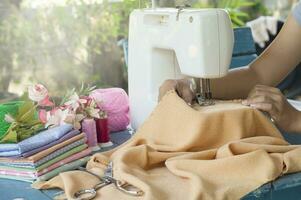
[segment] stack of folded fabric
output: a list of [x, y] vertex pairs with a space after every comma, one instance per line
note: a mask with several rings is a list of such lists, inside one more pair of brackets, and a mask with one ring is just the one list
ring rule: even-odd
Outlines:
[[71, 125], [64, 125], [43, 131], [38, 134], [20, 142], [17, 144], [0, 144], [0, 178], [5, 178], [25, 181], [32, 182], [36, 180], [47, 180], [62, 172], [75, 169], [83, 165], [88, 161], [91, 150], [86, 143], [86, 135], [77, 130], [74, 130]]

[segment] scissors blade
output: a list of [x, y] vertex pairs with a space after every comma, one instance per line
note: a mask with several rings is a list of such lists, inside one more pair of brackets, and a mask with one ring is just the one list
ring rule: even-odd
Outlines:
[[116, 183], [117, 180], [113, 177], [113, 162], [110, 162], [107, 167], [104, 173], [104, 176], [102, 178], [108, 182], [115, 183]]
[[110, 183], [114, 183], [115, 187], [119, 190], [129, 195], [136, 196], [141, 196], [145, 193], [143, 191], [136, 187], [127, 183], [116, 180], [113, 176], [113, 162], [110, 162], [108, 165], [107, 169], [105, 171], [105, 178], [109, 179], [112, 182]]
[[113, 162], [110, 162], [107, 167], [104, 173], [105, 178], [106, 177], [110, 177], [113, 178]]
[[92, 175], [100, 179], [101, 181], [102, 179], [103, 178], [99, 175], [90, 171], [83, 167], [78, 167], [78, 170], [83, 171]]

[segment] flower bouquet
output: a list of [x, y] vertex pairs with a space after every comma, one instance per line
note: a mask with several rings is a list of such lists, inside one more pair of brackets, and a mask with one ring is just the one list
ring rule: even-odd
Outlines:
[[82, 131], [86, 132], [89, 146], [97, 146], [96, 126], [95, 119], [100, 119], [106, 111], [102, 110], [96, 105], [101, 104], [88, 95], [96, 87], [85, 87], [82, 85], [81, 89], [77, 91], [74, 89], [67, 93], [60, 104], [56, 106], [50, 97], [47, 88], [39, 83], [28, 87], [27, 95], [25, 95], [25, 99], [20, 106], [17, 113], [9, 113], [5, 115], [5, 121], [10, 124], [9, 128], [2, 138], [0, 136], [0, 143], [16, 143], [30, 137], [35, 134], [44, 129], [50, 128], [64, 124], [72, 124], [75, 129], [83, 129]]

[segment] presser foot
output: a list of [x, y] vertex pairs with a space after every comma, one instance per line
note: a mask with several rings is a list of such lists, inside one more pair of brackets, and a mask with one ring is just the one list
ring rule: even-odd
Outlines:
[[199, 93], [197, 93], [196, 96], [197, 103], [201, 106], [210, 106], [215, 104], [213, 100], [210, 96], [211, 96], [210, 94], [206, 95], [203, 95]]
[[196, 97], [197, 101], [200, 106], [210, 106], [215, 104], [212, 98], [212, 95], [210, 87], [210, 79], [201, 79], [200, 82], [200, 86], [199, 91], [200, 92], [196, 93]]

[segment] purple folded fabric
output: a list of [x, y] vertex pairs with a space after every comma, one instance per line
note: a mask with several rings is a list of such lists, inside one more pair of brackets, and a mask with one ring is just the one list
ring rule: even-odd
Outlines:
[[41, 151], [49, 148], [57, 144], [62, 143], [62, 142], [71, 138], [75, 136], [76, 135], [80, 134], [80, 131], [78, 130], [73, 130], [71, 131], [62, 137], [57, 140], [54, 141], [48, 144], [38, 148], [32, 150], [24, 153], [21, 155], [26, 158], [31, 156], [32, 155], [33, 155]]
[[73, 126], [69, 124], [65, 124], [63, 125], [48, 129], [37, 134], [18, 143], [19, 149], [19, 151], [21, 155], [24, 153], [43, 146], [55, 141], [59, 139], [65, 135], [72, 130], [73, 130]]

